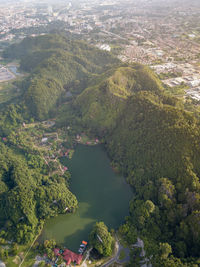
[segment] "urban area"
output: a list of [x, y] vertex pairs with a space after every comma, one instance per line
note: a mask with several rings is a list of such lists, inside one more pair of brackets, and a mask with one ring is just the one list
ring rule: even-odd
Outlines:
[[[101, 1], [97, 0], [92, 2], [84, 1], [61, 1], [57, 3], [33, 1], [3, 2], [0, 9], [0, 52], [6, 44], [23, 38], [30, 35], [34, 36], [43, 34], [57, 29], [61, 29], [78, 35], [95, 45], [104, 50], [111, 51], [116, 54], [122, 61], [137, 62], [148, 65], [158, 74], [165, 85], [169, 87], [182, 87], [181, 95], [188, 96], [198, 101], [200, 100], [200, 76], [199, 72], [200, 42], [200, 24], [198, 17], [200, 13], [200, 9], [198, 5], [181, 2], [181, 6], [170, 1], [153, 1], [147, 0], [142, 2], [138, 0], [133, 2], [129, 0], [121, 1], [116, 0], [106, 1]], [[14, 78], [14, 73], [4, 66], [0, 65], [0, 82]]]

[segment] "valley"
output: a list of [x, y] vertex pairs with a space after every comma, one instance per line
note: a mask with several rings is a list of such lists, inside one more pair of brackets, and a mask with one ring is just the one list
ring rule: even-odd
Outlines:
[[[20, 60], [20, 69], [30, 74], [16, 82], [22, 93], [14, 103], [4, 102], [0, 118], [0, 149], [1, 153], [0, 194], [0, 255], [8, 267], [17, 266], [13, 261], [18, 256], [18, 265], [23, 258], [22, 246], [29, 246], [43, 229], [41, 243], [35, 241], [29, 255], [46, 255], [50, 259], [56, 260], [53, 249], [64, 244], [75, 250], [82, 238], [87, 239], [101, 259], [112, 255], [115, 230], [120, 237], [120, 242], [125, 243], [131, 252], [129, 266], [138, 266], [142, 260], [150, 259], [153, 266], [197, 267], [199, 260], [200, 230], [199, 226], [200, 172], [200, 144], [199, 114], [194, 111], [194, 107], [186, 108], [182, 100], [169, 94], [157, 75], [149, 67], [136, 63], [123, 63], [109, 52], [103, 51], [84, 42], [64, 35], [52, 34], [36, 37], [30, 37], [7, 48], [3, 54], [6, 60]], [[133, 247], [138, 237], [143, 240], [146, 256], [141, 256], [141, 249]], [[65, 214], [66, 210], [72, 213]], [[95, 259], [96, 254], [90, 258]]]

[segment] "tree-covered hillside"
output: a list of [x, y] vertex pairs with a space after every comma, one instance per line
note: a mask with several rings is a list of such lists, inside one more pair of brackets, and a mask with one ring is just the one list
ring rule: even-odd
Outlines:
[[117, 119], [123, 111], [123, 107], [127, 105], [128, 101], [134, 94], [143, 90], [151, 91], [153, 93], [152, 98], [159, 98], [154, 94], [158, 93], [158, 96], [162, 90], [161, 83], [155, 76], [148, 68], [138, 64], [135, 64], [132, 66], [124, 64], [120, 67], [114, 68], [102, 77], [102, 79], [97, 81], [95, 85], [88, 88], [81, 94], [76, 98], [74, 106], [77, 110], [81, 111], [81, 122], [94, 130], [104, 132], [112, 128], [116, 125]]
[[47, 118], [57, 108], [61, 101], [67, 101], [67, 92], [73, 95], [79, 93], [88, 86], [90, 79], [96, 77], [112, 65], [120, 62], [107, 52], [98, 49], [90, 46], [83, 42], [69, 39], [60, 35], [46, 35], [33, 38], [27, 38], [18, 44], [14, 44], [4, 51], [3, 56], [8, 59], [19, 59], [21, 69], [26, 72], [32, 72], [23, 85], [25, 89], [24, 101], [29, 110], [31, 116], [41, 120]]
[[[128, 177], [128, 181], [133, 187], [136, 194], [130, 206], [131, 215], [126, 222], [136, 228], [141, 236], [148, 239], [146, 246], [149, 247], [150, 255], [153, 249], [159, 251], [159, 246], [155, 246], [157, 242], [169, 243], [172, 248], [172, 253], [178, 257], [187, 257], [189, 256], [198, 257], [199, 253], [200, 239], [200, 227], [199, 223], [200, 219], [200, 195], [199, 170], [200, 150], [199, 145], [200, 139], [199, 130], [199, 126], [193, 116], [181, 110], [169, 105], [152, 101], [152, 96], [142, 92], [130, 98], [122, 113], [117, 120], [116, 127], [110, 134], [106, 141], [111, 158], [118, 162], [121, 168]], [[149, 200], [152, 207], [151, 211], [144, 207]], [[162, 263], [158, 262], [156, 266]]]
[[67, 171], [63, 171], [59, 161], [55, 158], [56, 152], [61, 145], [53, 139], [44, 146], [42, 139], [45, 133], [51, 135], [49, 130], [43, 124], [37, 123], [26, 126], [23, 116], [24, 107], [16, 105], [8, 105], [4, 111], [0, 111], [0, 203], [0, 240], [11, 240], [19, 244], [30, 243], [36, 236], [43, 225], [46, 218], [68, 211], [72, 211], [77, 208], [78, 203], [76, 197], [69, 191], [69, 183], [70, 173]]
[[[0, 180], [0, 199], [2, 203], [0, 213], [5, 229], [13, 229], [17, 237], [26, 238], [26, 233], [35, 228], [39, 221], [47, 216], [57, 214], [65, 205], [76, 206], [76, 199], [69, 191], [62, 177], [47, 175], [40, 153], [34, 160], [34, 164], [29, 165], [29, 156], [19, 152], [14, 132], [25, 119], [29, 122], [31, 118], [42, 120], [51, 116], [56, 119], [56, 126], [68, 129], [78, 127], [80, 132], [84, 130], [100, 137], [104, 142], [114, 167], [122, 172], [134, 191], [134, 196], [130, 204], [130, 213], [120, 231], [130, 245], [136, 242], [136, 237], [140, 237], [144, 242], [144, 249], [154, 266], [164, 266], [168, 267], [191, 266], [195, 267], [199, 265], [200, 238], [200, 122], [193, 114], [185, 111], [182, 102], [166, 94], [158, 77], [147, 67], [137, 64], [128, 64], [122, 63], [110, 54], [99, 50], [80, 41], [71, 40], [59, 35], [49, 35], [33, 38], [27, 38], [19, 44], [13, 45], [4, 52], [4, 56], [11, 59], [21, 59], [21, 69], [31, 73], [20, 85], [24, 89], [24, 94], [18, 106], [10, 106], [1, 113], [0, 124], [0, 134], [2, 138], [7, 137], [9, 143], [0, 145], [2, 153]], [[130, 267], [137, 266], [135, 250], [132, 251]], [[55, 208], [52, 204], [54, 200], [59, 203]], [[53, 192], [53, 197], [49, 197], [49, 191]], [[27, 192], [30, 196], [27, 201], [26, 197]], [[27, 208], [27, 202], [31, 208]], [[21, 228], [25, 227], [22, 233]], [[23, 135], [20, 140], [23, 141]]]
[[70, 192], [64, 178], [54, 175], [49, 177], [48, 173], [48, 169], [42, 156], [28, 153], [24, 156], [20, 153], [10, 147], [9, 143], [14, 142], [14, 135], [12, 134], [7, 139], [6, 145], [0, 142], [0, 147], [1, 157], [0, 166], [1, 170], [0, 177], [0, 227], [2, 231], [0, 233], [2, 237], [8, 240], [13, 240], [19, 243], [27, 243], [34, 239], [34, 237], [38, 230], [39, 225], [43, 223], [44, 219], [57, 214], [63, 212], [66, 207], [70, 209], [75, 208], [77, 205], [76, 197]]
[[153, 73], [145, 67], [136, 64], [132, 66], [118, 68], [114, 70], [110, 77], [96, 85], [87, 89], [76, 98], [74, 110], [79, 109], [81, 122], [104, 138], [108, 153], [116, 166], [127, 176], [127, 180], [135, 191], [135, 195], [130, 205], [130, 214], [125, 225], [120, 230], [129, 243], [134, 243], [137, 235], [145, 239], [145, 246], [148, 256], [154, 255], [152, 262], [157, 266], [164, 264], [170, 267], [174, 259], [161, 257], [160, 246], [166, 243], [174, 255], [179, 258], [198, 257], [200, 244], [200, 187], [199, 179], [200, 171], [200, 145], [199, 123], [192, 114], [184, 111], [180, 102], [176, 99], [165, 94], [159, 81]]

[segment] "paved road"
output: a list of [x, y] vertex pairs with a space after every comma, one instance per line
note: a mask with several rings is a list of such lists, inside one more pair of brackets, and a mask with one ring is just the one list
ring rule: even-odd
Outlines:
[[105, 30], [100, 30], [103, 32], [118, 38], [124, 40], [128, 41], [127, 40], [127, 39], [122, 37], [119, 35]]
[[[107, 267], [111, 265], [112, 263], [116, 262], [120, 264], [127, 262], [130, 260], [129, 254], [130, 252], [129, 248], [124, 248], [119, 242], [117, 238], [116, 239], [116, 248], [117, 250], [115, 256], [107, 262], [100, 267]], [[125, 256], [126, 255], [124, 259], [122, 260], [120, 260], [118, 259], [122, 250], [126, 251], [125, 252]]]
[[124, 259], [120, 260], [118, 258], [117, 263], [122, 264], [130, 261], [130, 249], [128, 248], [122, 248], [123, 251], [124, 249], [125, 255]]

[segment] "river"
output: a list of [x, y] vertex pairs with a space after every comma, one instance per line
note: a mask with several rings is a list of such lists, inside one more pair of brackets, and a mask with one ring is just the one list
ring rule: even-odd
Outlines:
[[90, 146], [78, 145], [72, 159], [71, 160], [63, 159], [63, 164], [68, 167], [72, 175], [70, 185], [70, 189], [76, 196], [79, 202], [79, 207], [74, 214], [68, 214], [60, 215], [54, 218], [47, 220], [42, 235], [42, 240], [53, 238], [58, 242], [63, 244], [76, 253], [82, 240], [88, 240], [88, 236], [93, 224], [97, 221], [104, 221], [109, 228], [118, 228], [123, 222], [125, 217], [128, 213], [129, 202], [132, 194], [129, 185], [126, 183], [124, 178], [114, 173], [110, 165], [110, 161], [102, 145]]

